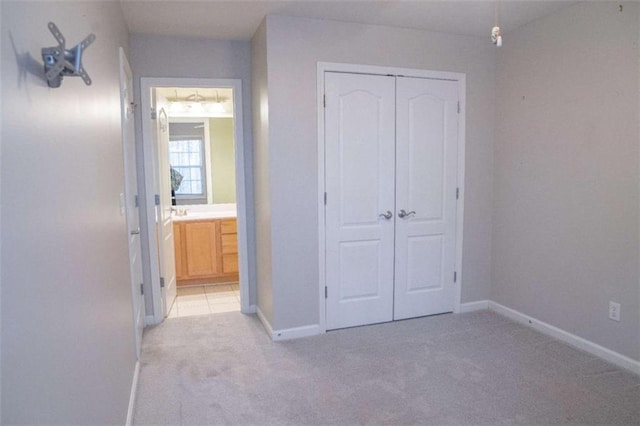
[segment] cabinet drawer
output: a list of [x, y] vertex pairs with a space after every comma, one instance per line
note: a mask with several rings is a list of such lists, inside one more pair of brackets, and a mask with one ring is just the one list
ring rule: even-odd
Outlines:
[[236, 219], [229, 219], [227, 220], [221, 220], [220, 224], [221, 226], [221, 233], [224, 234], [235, 234], [237, 231]]
[[238, 258], [237, 254], [228, 254], [222, 256], [223, 260], [223, 272], [226, 273], [231, 273], [238, 272]]
[[221, 235], [222, 245], [222, 254], [230, 254], [237, 253], [237, 234], [228, 234], [224, 235]]

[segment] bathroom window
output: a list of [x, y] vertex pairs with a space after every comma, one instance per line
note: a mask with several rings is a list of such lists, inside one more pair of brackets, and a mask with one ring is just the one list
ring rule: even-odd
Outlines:
[[206, 197], [204, 149], [204, 140], [200, 138], [185, 138], [181, 139], [172, 139], [169, 143], [169, 154], [171, 167], [182, 176], [181, 183], [175, 192], [176, 196], [181, 196], [191, 198], [202, 198]]

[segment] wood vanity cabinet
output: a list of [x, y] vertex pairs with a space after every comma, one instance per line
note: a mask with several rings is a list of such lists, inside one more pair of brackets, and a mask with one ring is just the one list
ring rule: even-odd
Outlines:
[[177, 221], [173, 222], [176, 271], [177, 285], [188, 285], [205, 283], [228, 282], [238, 281], [237, 229], [235, 218], [229, 219], [216, 219]]

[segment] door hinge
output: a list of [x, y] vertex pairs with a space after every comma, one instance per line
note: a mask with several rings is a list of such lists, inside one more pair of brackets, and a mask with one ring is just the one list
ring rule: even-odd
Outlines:
[[156, 206], [160, 205], [160, 198], [159, 194], [155, 194], [154, 197], [154, 201]]
[[325, 291], [325, 299], [329, 298], [328, 297], [328, 288], [326, 285], [324, 289]]
[[140, 285], [140, 294], [143, 295], [144, 295], [144, 291], [143, 284], [142, 282]]
[[324, 192], [324, 204], [326, 207], [327, 203], [327, 194], [328, 193]]
[[157, 117], [157, 113], [155, 109], [156, 108], [151, 108], [150, 113], [150, 115], [151, 119], [155, 120]]
[[454, 271], [454, 283], [457, 282], [457, 273], [458, 272]]
[[160, 277], [160, 287], [163, 288], [165, 287], [165, 281], [164, 277]]
[[326, 95], [323, 95], [323, 107], [326, 108]]
[[456, 199], [459, 199], [459, 188], [460, 187], [456, 188]]
[[134, 197], [135, 206], [136, 208], [139, 207], [139, 197], [140, 196], [136, 195]]
[[458, 101], [457, 105], [457, 109], [458, 115], [461, 111], [461, 106], [459, 101]]

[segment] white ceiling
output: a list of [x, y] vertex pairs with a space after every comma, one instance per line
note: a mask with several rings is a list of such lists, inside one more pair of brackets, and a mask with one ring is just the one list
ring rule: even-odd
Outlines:
[[[410, 28], [473, 36], [488, 37], [494, 21], [494, 1], [480, 0], [431, 0], [411, 1], [391, 0], [383, 1], [365, 0], [333, 1], [305, 0], [283, 1], [261, 0], [257, 1], [175, 0], [156, 1], [146, 0], [121, 0], [125, 18], [131, 32], [136, 33], [241, 40], [249, 40], [266, 14], [274, 14]], [[572, 0], [500, 0], [500, 25], [504, 33], [577, 2]]]

